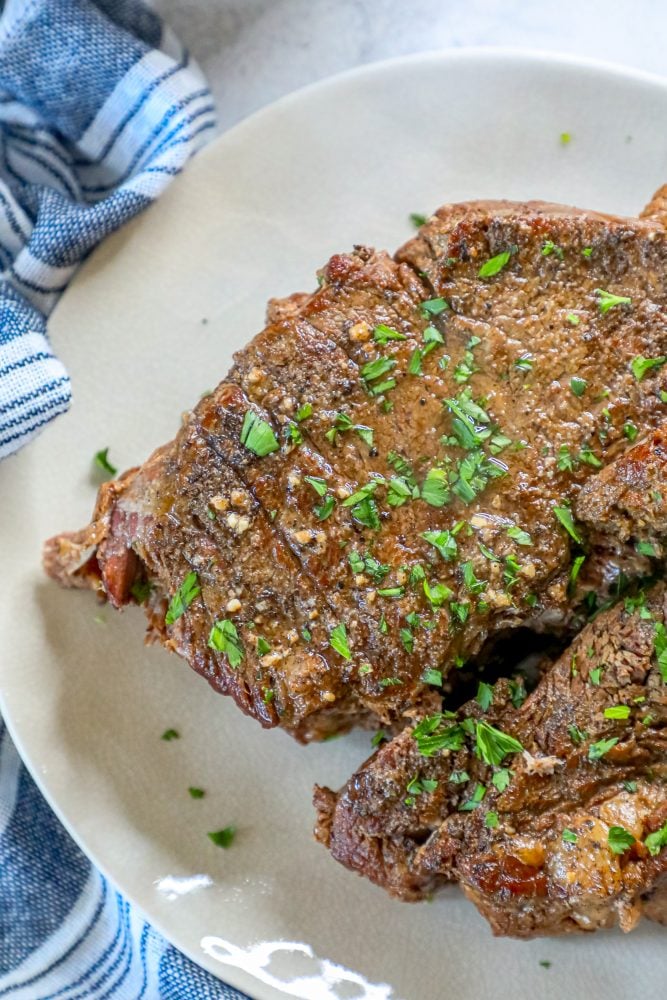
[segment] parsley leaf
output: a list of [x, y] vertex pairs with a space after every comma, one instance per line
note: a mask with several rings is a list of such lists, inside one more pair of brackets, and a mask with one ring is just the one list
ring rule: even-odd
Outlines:
[[657, 855], [663, 847], [667, 846], [667, 822], [660, 829], [651, 833], [645, 838], [644, 843], [652, 856]]
[[442, 507], [448, 502], [450, 495], [447, 483], [446, 472], [442, 469], [434, 467], [427, 474], [421, 488], [421, 497], [425, 502], [434, 507]]
[[566, 828], [562, 832], [562, 840], [569, 843], [576, 843], [578, 839], [578, 835], [574, 832]]
[[499, 730], [484, 721], [476, 722], [476, 746], [483, 760], [490, 765], [500, 766], [507, 754], [522, 752], [524, 747], [516, 738]]
[[340, 623], [330, 632], [329, 639], [330, 646], [337, 652], [347, 661], [352, 660], [352, 655], [348, 644], [346, 627], [344, 623]]
[[403, 341], [407, 339], [406, 335], [384, 324], [380, 324], [374, 328], [373, 335], [373, 339], [376, 343], [385, 344], [392, 340]]
[[631, 709], [630, 706], [620, 704], [605, 708], [604, 713], [604, 717], [608, 719], [625, 720], [629, 718]]
[[458, 806], [458, 810], [463, 812], [472, 811], [482, 802], [486, 794], [486, 788], [482, 783], [477, 783], [471, 798], [465, 802]]
[[430, 530], [422, 533], [421, 537], [435, 547], [442, 558], [446, 561], [450, 561], [456, 557], [458, 550], [457, 542], [452, 532], [448, 530], [437, 531], [435, 530]]
[[582, 539], [575, 526], [571, 510], [567, 507], [553, 506], [553, 511], [554, 515], [563, 526], [576, 543], [582, 544]]
[[215, 622], [211, 630], [208, 641], [208, 646], [213, 649], [224, 654], [227, 658], [232, 669], [237, 669], [243, 660], [245, 653], [236, 628], [231, 620], [226, 619]]
[[654, 628], [654, 649], [660, 674], [664, 683], [667, 684], [667, 629], [663, 623], [655, 623]]
[[494, 693], [493, 686], [485, 682], [480, 681], [477, 688], [476, 700], [484, 712], [487, 712], [493, 701]]
[[234, 826], [228, 826], [220, 830], [208, 833], [207, 836], [215, 845], [224, 849], [229, 848], [235, 839], [236, 829]]
[[588, 385], [587, 380], [578, 376], [573, 376], [570, 381], [570, 387], [573, 394], [577, 397], [581, 397], [585, 391]]
[[420, 721], [413, 731], [412, 735], [417, 745], [418, 752], [423, 756], [430, 757], [444, 749], [458, 751], [463, 747], [465, 732], [460, 723], [450, 723], [444, 713], [438, 713]]
[[179, 732], [173, 728], [169, 728], [162, 734], [161, 739], [168, 742], [181, 738]]
[[240, 442], [250, 451], [259, 457], [263, 457], [279, 449], [279, 442], [271, 426], [253, 411], [248, 410], [245, 414], [240, 436]]
[[116, 467], [111, 464], [108, 458], [108, 454], [109, 448], [107, 447], [95, 453], [94, 460], [96, 466], [111, 477], [115, 477], [118, 471]]
[[200, 594], [201, 590], [196, 572], [192, 571], [185, 578], [170, 602], [165, 618], [165, 624], [170, 625], [180, 618], [195, 598]]
[[589, 746], [588, 755], [588, 759], [591, 761], [595, 761], [599, 760], [604, 756], [619, 742], [618, 738], [603, 739]]
[[621, 826], [612, 825], [609, 829], [608, 834], [608, 846], [614, 854], [622, 854], [634, 845], [635, 839], [631, 833]]
[[496, 255], [485, 262], [480, 268], [478, 272], [479, 277], [485, 278], [493, 276], [499, 273], [509, 262], [511, 255], [510, 251], [506, 251]]
[[424, 314], [436, 316], [449, 308], [449, 305], [444, 298], [438, 297], [422, 302], [420, 308]]
[[601, 313], [605, 314], [610, 309], [616, 306], [626, 304], [631, 304], [631, 298], [626, 296], [619, 296], [602, 289], [596, 287], [595, 293], [598, 297], [598, 303]]
[[642, 356], [636, 356], [631, 363], [631, 369], [635, 377], [638, 381], [642, 381], [646, 374], [651, 370], [662, 367], [667, 361], [667, 356], [661, 356], [654, 358], [646, 358]]
[[310, 485], [321, 498], [327, 493], [327, 484], [324, 478], [312, 476], [304, 476], [304, 481]]

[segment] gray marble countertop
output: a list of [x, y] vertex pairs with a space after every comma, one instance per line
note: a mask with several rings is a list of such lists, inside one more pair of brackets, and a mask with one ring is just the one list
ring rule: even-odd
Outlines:
[[667, 4], [662, 0], [154, 0], [154, 4], [199, 62], [207, 76], [217, 102], [221, 129], [227, 128], [256, 109], [305, 84], [364, 63], [415, 52], [465, 46], [500, 46], [549, 50], [597, 58], [659, 73], [666, 73], [665, 34], [667, 27]]

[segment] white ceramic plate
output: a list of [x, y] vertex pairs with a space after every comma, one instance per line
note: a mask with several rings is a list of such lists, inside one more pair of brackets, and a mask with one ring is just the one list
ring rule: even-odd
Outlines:
[[[617, 934], [526, 943], [494, 939], [475, 911], [452, 890], [430, 905], [403, 905], [335, 864], [311, 838], [313, 782], [340, 785], [369, 752], [368, 733], [304, 749], [280, 732], [264, 732], [163, 649], [142, 647], [142, 612], [101, 612], [91, 594], [66, 592], [45, 580], [40, 569], [40, 543], [55, 531], [84, 525], [95, 498], [90, 457], [104, 445], [123, 468], [138, 462], [176, 431], [180, 413], [225, 374], [233, 352], [262, 327], [266, 298], [313, 287], [315, 270], [331, 253], [361, 241], [393, 249], [410, 234], [408, 212], [431, 210], [443, 202], [482, 197], [542, 198], [616, 212], [635, 214], [667, 176], [667, 83], [647, 76], [551, 57], [485, 50], [427, 56], [373, 66], [308, 89], [251, 118], [205, 150], [157, 206], [103, 245], [82, 270], [53, 317], [51, 335], [73, 378], [73, 409], [0, 472], [3, 596], [0, 607], [2, 709], [24, 757], [45, 793], [85, 850], [171, 940], [207, 968], [260, 1000], [286, 995], [314, 1000], [420, 1000], [584, 996], [593, 1000], [665, 996], [664, 930], [647, 924], [627, 939]], [[231, 823], [240, 829], [231, 851], [211, 845], [205, 832]], [[186, 790], [193, 783], [208, 790], [203, 801], [191, 801]], [[180, 742], [161, 742], [166, 727], [180, 730]]]

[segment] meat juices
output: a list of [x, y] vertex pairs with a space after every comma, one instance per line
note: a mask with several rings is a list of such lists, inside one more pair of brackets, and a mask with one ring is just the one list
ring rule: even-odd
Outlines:
[[[46, 543], [46, 571], [67, 586], [91, 586], [117, 606], [145, 600], [151, 638], [165, 644], [264, 726], [281, 726], [304, 743], [359, 725], [399, 730], [415, 719], [436, 717], [457, 667], [518, 626], [567, 638], [578, 634], [590, 610], [618, 589], [619, 574], [635, 582], [660, 566], [666, 509], [662, 485], [667, 343], [667, 244], [660, 192], [640, 221], [540, 203], [483, 202], [444, 207], [394, 257], [363, 247], [333, 257], [323, 271], [319, 290], [270, 305], [269, 324], [236, 358], [228, 377], [189, 414], [175, 440], [157, 450], [143, 466], [102, 487], [91, 526]], [[535, 875], [534, 890], [554, 918], [506, 906], [516, 860], [467, 871], [451, 842], [426, 868], [392, 840], [393, 809], [376, 809], [372, 836], [348, 801], [351, 784], [341, 798], [319, 791], [321, 839], [348, 822], [351, 847], [340, 832], [330, 838], [335, 856], [407, 898], [447, 878], [457, 878], [498, 931], [524, 936], [584, 926], [583, 920], [554, 908], [542, 875]], [[446, 821], [440, 813], [418, 834], [420, 860], [444, 826], [458, 825], [494, 855], [515, 859], [502, 812], [525, 773], [513, 763], [513, 781], [493, 807], [485, 781], [484, 801]], [[637, 898], [650, 914], [648, 894], [658, 890], [662, 854], [637, 859], [636, 893], [622, 887], [590, 925], [632, 924]], [[416, 742], [407, 728], [365, 768], [381, 768], [383, 760], [402, 781]], [[633, 792], [638, 845], [662, 803], [659, 781]], [[656, 713], [642, 731], [653, 773], [662, 753]], [[574, 841], [569, 849], [520, 862], [542, 873], [547, 856], [576, 867]], [[580, 804], [600, 824], [602, 803], [590, 788]], [[567, 797], [561, 766], [540, 779]], [[435, 792], [422, 791], [408, 808], [408, 823]], [[616, 753], [592, 763], [626, 774]], [[522, 730], [521, 742], [535, 756], [539, 734]], [[479, 832], [480, 817], [496, 810], [499, 826]], [[555, 664], [526, 705], [534, 701], [562, 668]], [[444, 752], [426, 766], [449, 766]], [[474, 748], [475, 730], [468, 726], [463, 739]], [[383, 857], [366, 865], [364, 850]]]

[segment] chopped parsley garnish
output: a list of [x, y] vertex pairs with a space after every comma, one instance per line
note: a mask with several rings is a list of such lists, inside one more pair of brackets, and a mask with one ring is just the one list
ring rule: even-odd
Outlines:
[[438, 713], [420, 721], [413, 731], [412, 735], [417, 745], [418, 752], [423, 756], [430, 757], [444, 749], [457, 751], [462, 748], [465, 736], [465, 731], [459, 723], [451, 723], [448, 716], [444, 713]]
[[562, 832], [562, 841], [569, 843], [577, 843], [578, 835], [573, 831], [569, 829], [565, 828]]
[[659, 356], [655, 358], [646, 358], [642, 356], [636, 356], [631, 363], [631, 369], [636, 379], [640, 382], [649, 371], [662, 367], [667, 361], [667, 356]]
[[407, 339], [406, 335], [384, 324], [380, 324], [374, 328], [373, 335], [373, 339], [376, 343], [385, 344], [391, 341], [403, 341]]
[[556, 506], [552, 507], [555, 518], [558, 520], [575, 542], [582, 545], [582, 539], [575, 526], [571, 510], [567, 507], [563, 506]]
[[476, 373], [479, 369], [475, 363], [473, 354], [471, 350], [466, 350], [462, 359], [457, 365], [454, 371], [453, 376], [455, 381], [460, 384], [468, 381], [472, 375]]
[[424, 353], [426, 354], [435, 348], [438, 344], [442, 345], [445, 343], [443, 335], [433, 326], [429, 324], [423, 332], [423, 339], [426, 346]]
[[664, 683], [667, 684], [667, 630], [664, 624], [656, 622], [654, 626], [654, 649], [660, 674]]
[[415, 228], [419, 228], [424, 225], [428, 221], [428, 217], [420, 213], [410, 213], [409, 219], [415, 227]]
[[200, 594], [201, 590], [196, 572], [190, 571], [185, 578], [171, 600], [165, 618], [165, 624], [170, 625], [180, 618], [196, 597]]
[[560, 141], [561, 145], [565, 146], [569, 145], [572, 139], [572, 135], [568, 132], [564, 132], [560, 134]]
[[417, 376], [422, 374], [422, 362], [424, 355], [424, 350], [420, 348], [415, 348], [410, 358], [408, 365], [408, 374]]
[[511, 771], [505, 767], [496, 771], [493, 775], [491, 781], [495, 788], [502, 793], [509, 785], [511, 781]]
[[432, 793], [438, 788], [438, 781], [434, 779], [420, 778], [416, 776], [408, 783], [406, 790], [410, 795], [418, 795], [424, 793]]
[[372, 738], [371, 742], [371, 746], [374, 748], [378, 747], [382, 742], [387, 740], [388, 738], [384, 730], [378, 730]]
[[568, 323], [573, 326], [578, 326], [580, 323], [580, 317], [573, 313], [568, 313], [566, 316]]
[[561, 471], [573, 471], [574, 467], [574, 460], [567, 445], [564, 444], [559, 447], [557, 462], [557, 468]]
[[458, 548], [453, 532], [448, 530], [437, 531], [435, 530], [430, 530], [422, 533], [421, 537], [435, 547], [442, 558], [446, 561], [450, 561], [456, 557]]
[[450, 497], [445, 470], [434, 467], [427, 474], [421, 488], [421, 497], [425, 502], [434, 507], [442, 507], [447, 503]]
[[476, 700], [484, 712], [487, 712], [493, 702], [494, 693], [493, 686], [485, 682], [480, 681], [477, 688]]
[[230, 847], [235, 839], [236, 829], [234, 826], [228, 826], [220, 830], [208, 833], [207, 836], [216, 846], [226, 849]]
[[452, 485], [453, 492], [466, 504], [471, 503], [485, 488], [491, 480], [506, 475], [507, 469], [502, 463], [485, 455], [481, 449], [476, 449], [465, 456], [458, 465], [457, 470], [458, 474]]
[[517, 680], [511, 679], [508, 682], [511, 701], [514, 708], [519, 708], [526, 699], [527, 693], [522, 679]]
[[530, 534], [519, 527], [515, 525], [507, 528], [507, 533], [508, 537], [516, 541], [520, 546], [531, 546], [533, 543]]
[[464, 770], [455, 770], [450, 773], [449, 778], [449, 782], [455, 784], [462, 784], [468, 782], [470, 778], [469, 774]]
[[483, 800], [486, 794], [486, 787], [482, 784], [478, 782], [470, 799], [459, 805], [458, 810], [463, 812], [475, 810]]
[[406, 589], [402, 586], [397, 586], [393, 587], [376, 590], [379, 596], [390, 598], [401, 598], [404, 594]]
[[109, 448], [107, 447], [95, 453], [94, 460], [96, 466], [111, 477], [115, 477], [118, 470], [113, 464], [111, 464], [108, 458], [108, 454]]
[[424, 594], [429, 602], [434, 608], [442, 606], [445, 602], [453, 597], [453, 592], [447, 585], [440, 583], [435, 583], [431, 586], [425, 578], [423, 585]]
[[267, 654], [271, 652], [271, 647], [267, 640], [263, 636], [258, 636], [256, 642], [256, 652], [258, 656], [262, 656]]
[[577, 745], [581, 743], [586, 737], [586, 735], [577, 725], [573, 724], [568, 727], [568, 734], [572, 742]]
[[496, 728], [484, 721], [476, 722], [476, 747], [483, 760], [489, 765], [500, 766], [507, 755], [524, 751], [520, 741]]
[[205, 795], [205, 791], [199, 787], [191, 786], [188, 789], [189, 795], [194, 799], [202, 799]]
[[180, 735], [178, 731], [172, 728], [169, 728], [162, 733], [161, 740], [169, 742], [180, 738]]
[[630, 442], [634, 442], [639, 434], [638, 429], [635, 424], [631, 421], [626, 421], [623, 426], [623, 432]]
[[208, 646], [213, 649], [224, 654], [227, 658], [232, 669], [237, 669], [244, 658], [244, 649], [235, 626], [231, 620], [226, 619], [215, 622], [211, 630], [208, 641]]
[[497, 828], [499, 823], [498, 813], [494, 811], [488, 811], [485, 816], [485, 826], [490, 829]]
[[626, 791], [632, 794], [636, 793], [637, 789], [637, 782], [633, 780], [628, 781], [624, 781], [623, 786]]
[[667, 846], [667, 822], [660, 829], [651, 833], [645, 838], [644, 843], [652, 856], [656, 856], [660, 852], [663, 847]]
[[602, 468], [602, 463], [595, 454], [589, 447], [581, 449], [578, 455], [578, 460], [595, 468]]
[[423, 313], [427, 315], [437, 316], [449, 308], [449, 305], [443, 297], [437, 297], [432, 299], [422, 302], [420, 307]]
[[629, 718], [631, 709], [629, 705], [616, 705], [605, 708], [604, 713], [604, 717], [608, 719], [622, 720], [626, 720]]
[[263, 457], [279, 449], [279, 442], [270, 424], [257, 415], [254, 411], [248, 410], [245, 414], [240, 436], [240, 442], [250, 451], [259, 457]]
[[334, 509], [335, 505], [335, 498], [330, 494], [324, 498], [322, 504], [313, 506], [313, 511], [320, 521], [324, 521], [330, 516]]
[[441, 687], [443, 682], [442, 673], [440, 670], [433, 668], [427, 668], [422, 675], [422, 679], [424, 683], [439, 687]]
[[312, 404], [309, 401], [300, 407], [296, 412], [295, 419], [297, 422], [301, 422], [307, 419], [312, 416], [313, 410]]
[[450, 611], [454, 620], [464, 624], [467, 620], [469, 614], [470, 606], [468, 602], [458, 602], [452, 601], [450, 605]]
[[592, 255], [593, 249], [592, 247], [585, 247], [587, 248], [583, 248], [581, 252], [584, 257], [588, 258]]
[[304, 481], [310, 485], [321, 498], [326, 494], [328, 488], [325, 480], [321, 477], [309, 476], [304, 476]]
[[461, 564], [461, 568], [464, 586], [471, 594], [478, 594], [484, 591], [486, 587], [486, 581], [478, 579], [475, 574], [473, 565], [471, 561], [467, 561]]
[[656, 558], [657, 557], [657, 553], [653, 543], [646, 541], [638, 541], [635, 545], [635, 549], [638, 554]]
[[541, 252], [542, 256], [549, 256], [553, 253], [557, 257], [562, 260], [564, 256], [563, 248], [548, 239], [543, 245]]
[[380, 356], [365, 364], [361, 369], [361, 375], [365, 382], [372, 382], [391, 371], [397, 364], [396, 359]]
[[619, 296], [602, 289], [596, 287], [595, 293], [598, 297], [598, 303], [601, 313], [605, 314], [610, 309], [618, 305], [631, 304], [631, 298], [626, 296]]
[[330, 632], [329, 641], [330, 646], [337, 652], [347, 661], [352, 660], [352, 655], [348, 644], [346, 627], [344, 623], [340, 623]]
[[570, 381], [570, 388], [573, 394], [577, 397], [581, 397], [584, 393], [587, 387], [587, 380], [578, 376], [573, 376]]
[[582, 566], [585, 561], [586, 556], [582, 554], [577, 556], [574, 560], [570, 570], [569, 581], [569, 585], [570, 589], [573, 588], [579, 575]]
[[532, 370], [533, 364], [533, 360], [528, 356], [524, 356], [517, 359], [514, 363], [514, 367], [518, 370], [524, 372], [528, 372]]
[[608, 739], [603, 739], [589, 746], [588, 755], [588, 759], [592, 761], [598, 761], [608, 753], [620, 740], [616, 737]]
[[419, 496], [419, 492], [417, 488], [410, 485], [406, 479], [402, 477], [392, 477], [387, 484], [387, 494], [386, 499], [388, 504], [393, 507], [400, 507], [411, 498], [415, 498]]
[[608, 834], [608, 846], [614, 854], [623, 854], [635, 844], [635, 838], [631, 833], [621, 826], [612, 825], [609, 829]]
[[510, 260], [511, 254], [509, 250], [496, 255], [485, 262], [480, 268], [478, 272], [479, 277], [484, 278], [493, 276], [497, 274], [507, 265]]
[[306, 642], [310, 642], [312, 638], [311, 632], [308, 628], [304, 626], [301, 630], [301, 635], [302, 639]]

